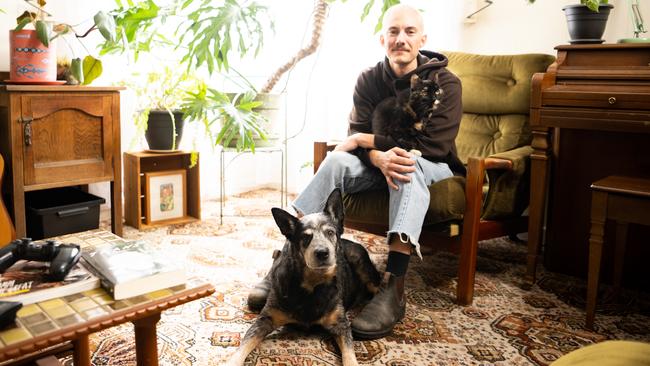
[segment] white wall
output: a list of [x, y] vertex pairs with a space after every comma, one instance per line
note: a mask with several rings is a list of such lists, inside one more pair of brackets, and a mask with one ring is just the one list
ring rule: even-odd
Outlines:
[[[494, 0], [493, 5], [476, 15], [476, 22], [472, 24], [466, 24], [463, 28], [461, 39], [458, 49], [463, 51], [488, 54], [506, 54], [535, 52], [555, 54], [554, 47], [561, 44], [567, 44], [569, 38], [564, 13], [561, 9], [565, 4], [577, 4], [577, 0], [537, 0], [534, 4], [530, 4], [525, 0]], [[616, 43], [618, 39], [632, 37], [633, 29], [629, 7], [628, 0], [609, 0], [610, 4], [614, 5], [609, 17], [604, 37], [606, 43]], [[646, 28], [650, 27], [650, 0], [641, 0], [642, 14], [646, 22]], [[479, 4], [484, 2], [477, 0]]]
[[[345, 136], [347, 129], [347, 115], [351, 107], [351, 94], [358, 73], [383, 58], [383, 51], [379, 45], [378, 36], [373, 34], [374, 22], [358, 22], [364, 1], [357, 0], [332, 4], [319, 52], [300, 62], [291, 73], [288, 82], [285, 76], [274, 91], [280, 91], [286, 83], [288, 136], [297, 135], [289, 143], [289, 191], [299, 192], [310, 177], [311, 167], [300, 169], [303, 165], [312, 161], [312, 141], [319, 139], [339, 139]], [[494, 4], [473, 17], [471, 21], [465, 21], [465, 16], [483, 5], [483, 0], [420, 0], [407, 2], [423, 10], [429, 39], [425, 48], [433, 50], [452, 50], [488, 54], [508, 54], [534, 52], [555, 54], [554, 46], [567, 43], [568, 35], [562, 7], [577, 0], [539, 0], [531, 5], [525, 0], [494, 0]], [[276, 33], [267, 37], [264, 50], [256, 60], [243, 62], [238, 69], [260, 87], [276, 67], [282, 64], [310, 39], [308, 24], [313, 4], [309, 1], [265, 0], [275, 20]], [[264, 185], [280, 186], [280, 164], [278, 155], [259, 154], [254, 157], [242, 156], [232, 161], [227, 167], [227, 193], [233, 193]], [[71, 0], [63, 2], [49, 2], [48, 7], [57, 18], [75, 24], [85, 19], [87, 25], [98, 9], [107, 9], [114, 5], [114, 0], [101, 0], [93, 1]], [[219, 152], [203, 142], [200, 146], [201, 158], [201, 192], [205, 197], [219, 197]], [[633, 34], [627, 0], [609, 0], [615, 7], [612, 11], [604, 38], [610, 43]], [[0, 45], [0, 70], [8, 70], [8, 31], [15, 22], [15, 17], [24, 10], [23, 1], [2, 2], [7, 14], [0, 14], [0, 33], [5, 35]], [[104, 75], [96, 84], [107, 83], [120, 79], [125, 68], [140, 67], [150, 68], [155, 62], [128, 65], [121, 57], [104, 58]], [[122, 150], [128, 150], [134, 134], [129, 115], [134, 107], [132, 93], [124, 93], [122, 97]], [[643, 0], [643, 17], [650, 23], [650, 1]], [[107, 185], [99, 185], [93, 189], [107, 196]], [[192, 140], [188, 133], [181, 147], [189, 148]], [[136, 145], [135, 150], [143, 148]]]

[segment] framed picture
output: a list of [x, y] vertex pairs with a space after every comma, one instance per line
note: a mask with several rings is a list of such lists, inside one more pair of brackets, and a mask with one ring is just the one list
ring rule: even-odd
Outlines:
[[172, 170], [168, 171], [151, 172], [145, 173], [146, 189], [145, 197], [146, 205], [146, 224], [154, 224], [163, 221], [171, 220], [185, 217], [187, 212], [186, 193], [186, 170]]

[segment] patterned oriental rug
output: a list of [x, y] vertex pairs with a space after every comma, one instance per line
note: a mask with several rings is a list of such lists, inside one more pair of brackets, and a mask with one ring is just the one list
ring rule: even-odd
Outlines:
[[[572, 350], [609, 339], [624, 339], [650, 342], [650, 294], [625, 290], [617, 301], [611, 297], [607, 288], [601, 288], [594, 332], [584, 329], [586, 281], [540, 270], [538, 283], [530, 290], [520, 288], [525, 268], [526, 246], [501, 237], [480, 243], [474, 302], [472, 306], [462, 307], [454, 303], [458, 257], [445, 251], [426, 256], [423, 261], [413, 257], [408, 272], [406, 316], [386, 338], [370, 341], [355, 341], [355, 352], [361, 365], [546, 365]], [[220, 365], [239, 346], [241, 338], [257, 315], [247, 310], [246, 299], [249, 289], [263, 278], [272, 261], [271, 252], [282, 247], [284, 240], [270, 214], [270, 208], [279, 204], [279, 191], [262, 189], [227, 198], [224, 225], [219, 225], [219, 201], [203, 201], [203, 221], [139, 231], [127, 226], [123, 236], [176, 247], [180, 261], [184, 256], [190, 274], [203, 277], [215, 285], [217, 292], [211, 297], [195, 301], [164, 312], [158, 327], [158, 351], [161, 365]], [[245, 365], [341, 365], [339, 353], [332, 338], [324, 332], [311, 333], [288, 328], [273, 332], [249, 357]], [[133, 326], [129, 324], [96, 333], [90, 337], [93, 365], [135, 365]], [[387, 250], [384, 238], [356, 231], [346, 231], [345, 237], [366, 245], [378, 269], [384, 269]], [[102, 219], [101, 228], [110, 229], [108, 220]], [[67, 365], [72, 365], [71, 355], [61, 359]]]

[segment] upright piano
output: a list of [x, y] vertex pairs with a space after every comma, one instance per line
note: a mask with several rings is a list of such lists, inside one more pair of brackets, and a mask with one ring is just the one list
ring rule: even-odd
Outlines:
[[[650, 177], [650, 43], [632, 44], [566, 45], [556, 47], [558, 59], [544, 72], [533, 76], [530, 119], [533, 136], [531, 162], [531, 190], [529, 214], [529, 234], [527, 279], [534, 284], [540, 244], [544, 245], [544, 265], [546, 269], [586, 278], [588, 258], [591, 196], [590, 187], [592, 182], [612, 174]], [[648, 287], [647, 279], [650, 275], [650, 228], [631, 225], [626, 248], [624, 283]], [[613, 225], [609, 222], [606, 232], [603, 260], [602, 280], [606, 281], [612, 270], [613, 244]]]

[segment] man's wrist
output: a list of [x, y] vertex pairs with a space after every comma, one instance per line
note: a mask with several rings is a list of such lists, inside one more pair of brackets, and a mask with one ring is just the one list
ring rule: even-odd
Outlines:
[[358, 146], [369, 149], [375, 148], [374, 143], [374, 136], [373, 134], [363, 133], [357, 133], [353, 135], [353, 137]]
[[374, 149], [369, 149], [368, 152], [368, 156], [370, 161], [374, 166], [378, 166], [376, 162], [376, 158], [377, 158], [379, 153], [381, 153], [381, 151]]

